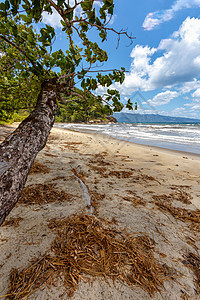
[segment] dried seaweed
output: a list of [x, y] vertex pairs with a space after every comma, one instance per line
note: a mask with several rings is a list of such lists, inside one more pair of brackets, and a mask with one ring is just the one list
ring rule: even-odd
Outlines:
[[158, 201], [154, 203], [163, 210], [168, 212], [177, 219], [188, 222], [199, 223], [200, 223], [200, 210], [192, 211], [193, 210], [188, 210], [183, 208], [175, 207], [172, 206], [171, 203], [165, 203], [162, 201]]
[[188, 294], [184, 291], [181, 290], [181, 294], [182, 293], [180, 297], [182, 298], [180, 299], [186, 300], [190, 300], [191, 299]]
[[88, 164], [90, 168], [100, 175], [101, 177], [108, 178], [108, 174], [106, 172], [108, 169], [105, 167], [100, 167], [95, 165], [89, 164]]
[[160, 200], [165, 201], [167, 204], [167, 202], [171, 202], [175, 200], [181, 202], [185, 204], [191, 204], [191, 202], [192, 196], [188, 193], [182, 190], [176, 190], [175, 192], [171, 193], [168, 195], [154, 195], [153, 198], [154, 199], [157, 201]]
[[54, 184], [35, 184], [37, 185], [33, 185], [25, 187], [19, 200], [18, 203], [27, 205], [40, 204], [44, 204], [52, 202], [72, 201], [73, 195], [67, 193], [56, 189]]
[[186, 266], [189, 266], [192, 270], [193, 271], [196, 278], [195, 281], [198, 295], [199, 293], [200, 295], [200, 257], [196, 255], [195, 254], [190, 252], [190, 254], [189, 252], [185, 258], [186, 258]]
[[152, 176], [149, 176], [145, 174], [140, 173], [142, 174], [137, 175], [132, 177], [132, 179], [134, 183], [141, 182], [141, 181], [144, 182], [154, 181], [158, 183], [159, 184], [161, 184], [157, 179]]
[[106, 166], [111, 165], [111, 163], [107, 161], [106, 161], [101, 157], [94, 157], [98, 159], [92, 159], [88, 162], [91, 164], [93, 164], [101, 166]]
[[53, 141], [58, 141], [59, 137], [58, 139], [58, 136], [51, 133], [50, 134], [48, 138], [47, 143], [51, 143]]
[[58, 156], [48, 153], [44, 153], [46, 156], [51, 157], [56, 157]]
[[56, 274], [56, 270], [52, 268], [52, 267], [49, 260], [48, 259], [48, 255], [44, 257], [35, 261], [29, 266], [19, 273], [17, 269], [13, 269], [10, 275], [10, 289], [7, 295], [6, 299], [12, 300], [17, 299], [24, 299], [32, 294], [43, 286], [45, 285], [52, 284], [54, 277]]
[[175, 194], [174, 192], [174, 196], [175, 200], [181, 202], [185, 204], [191, 204], [191, 201], [190, 201], [192, 198], [192, 196], [188, 193], [184, 191], [179, 190], [178, 192], [177, 190]]
[[81, 170], [79, 171], [76, 170], [78, 169], [73, 168], [71, 170], [73, 174], [74, 172], [75, 177], [76, 176], [84, 182], [85, 185], [85, 176], [86, 178], [87, 174]]
[[4, 226], [11, 226], [18, 227], [20, 222], [24, 219], [20, 217], [12, 217], [14, 218], [10, 218], [9, 220], [3, 221], [5, 222], [1, 225]]
[[45, 165], [40, 163], [37, 161], [35, 161], [32, 166], [31, 170], [30, 170], [29, 174], [34, 174], [45, 173], [49, 173], [50, 171], [50, 169], [46, 166]]
[[91, 198], [91, 199], [93, 202], [100, 201], [101, 201], [105, 198], [106, 194], [101, 194], [95, 191], [90, 191], [92, 190], [89, 191]]
[[50, 229], [55, 231], [57, 235], [55, 240], [51, 248], [51, 252], [42, 258], [20, 272], [16, 270], [12, 272], [9, 294], [8, 299], [23, 299], [47, 283], [49, 285], [55, 282], [55, 278], [60, 278], [67, 290], [69, 297], [75, 291], [81, 279], [91, 277], [103, 277], [109, 284], [109, 279], [113, 280], [118, 280], [131, 286], [137, 284], [151, 295], [162, 287], [165, 279], [169, 278], [165, 267], [159, 264], [155, 259], [153, 253], [154, 246], [151, 240], [148, 236], [135, 236], [117, 231], [110, 225], [106, 221], [100, 220], [92, 216], [84, 215], [82, 216], [74, 216], [60, 220], [52, 220], [49, 225]]
[[110, 176], [114, 176], [118, 178], [128, 178], [132, 176], [133, 174], [133, 172], [131, 171], [124, 171], [120, 170], [122, 171], [111, 171], [107, 174]]
[[[133, 205], [135, 206], [139, 205], [146, 206], [146, 202], [143, 197], [138, 196], [136, 192], [131, 190], [127, 190], [127, 194], [128, 192], [127, 196], [123, 197], [124, 200], [132, 202]], [[130, 195], [132, 196], [129, 196]]]
[[131, 202], [134, 206], [139, 206], [137, 205], [146, 206], [146, 201], [145, 203], [144, 199], [139, 196], [130, 196], [126, 195], [128, 196], [123, 197], [123, 200]]
[[99, 207], [101, 203], [104, 199], [106, 196], [106, 194], [101, 194], [96, 191], [92, 190], [89, 189], [89, 193], [91, 198], [91, 204], [96, 213], [97, 213]]
[[77, 145], [86, 145], [84, 143], [80, 142], [65, 142], [61, 145], [64, 147], [68, 149], [76, 152], [78, 149]]

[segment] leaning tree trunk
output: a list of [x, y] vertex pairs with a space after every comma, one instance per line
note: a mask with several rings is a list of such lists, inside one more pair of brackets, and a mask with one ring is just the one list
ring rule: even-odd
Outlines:
[[42, 85], [40, 94], [39, 94], [35, 110], [27, 117], [11, 135], [6, 138], [0, 146], [0, 225], [1, 225], [18, 200], [25, 184], [31, 167], [38, 153], [45, 145], [49, 134], [54, 122], [57, 108], [57, 104], [56, 100], [58, 97], [56, 85], [56, 79], [52, 79], [44, 82]]

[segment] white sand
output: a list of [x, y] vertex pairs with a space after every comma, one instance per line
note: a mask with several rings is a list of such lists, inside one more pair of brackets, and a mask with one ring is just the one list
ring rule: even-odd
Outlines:
[[[23, 269], [34, 258], [38, 258], [48, 250], [54, 238], [53, 234], [48, 227], [48, 221], [53, 218], [57, 218], [87, 212], [87, 204], [83, 196], [83, 192], [79, 183], [73, 175], [73, 168], [84, 174], [84, 179], [89, 191], [103, 196], [97, 197], [93, 205], [96, 217], [102, 217], [110, 220], [115, 219], [117, 226], [130, 232], [139, 234], [146, 233], [155, 241], [155, 256], [162, 264], [166, 264], [175, 269], [177, 273], [181, 273], [180, 277], [165, 282], [165, 288], [151, 298], [144, 290], [137, 286], [133, 289], [118, 283], [109, 285], [101, 279], [95, 279], [92, 285], [86, 282], [82, 282], [72, 299], [95, 299], [101, 300], [108, 299], [121, 300], [132, 299], [136, 300], [155, 299], [165, 299], [169, 300], [182, 299], [185, 292], [192, 299], [200, 299], [200, 295], [196, 294], [195, 289], [194, 274], [183, 262], [185, 253], [192, 252], [200, 256], [200, 232], [191, 230], [190, 224], [174, 218], [170, 213], [161, 211], [155, 204], [155, 196], [166, 195], [179, 191], [190, 194], [192, 198], [189, 205], [176, 200], [171, 201], [173, 206], [192, 210], [200, 210], [200, 157], [194, 155], [161, 149], [115, 140], [105, 136], [85, 133], [81, 133], [53, 128], [47, 146], [37, 155], [37, 161], [49, 167], [51, 172], [44, 174], [33, 174], [28, 177], [27, 185], [42, 183], [54, 183], [55, 187], [74, 195], [73, 202], [53, 203], [29, 206], [17, 205], [7, 219], [19, 217], [23, 218], [18, 227], [8, 225], [0, 227], [0, 296], [6, 294], [9, 283], [9, 275], [12, 268]], [[60, 299], [64, 288], [60, 287], [45, 288], [35, 293], [31, 299], [46, 300]], [[13, 129], [0, 127], [0, 140]], [[67, 299], [66, 295], [63, 299]]]

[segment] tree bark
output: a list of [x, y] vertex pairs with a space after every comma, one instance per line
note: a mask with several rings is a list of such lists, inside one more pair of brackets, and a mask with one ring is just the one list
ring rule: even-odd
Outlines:
[[54, 122], [57, 108], [57, 99], [59, 96], [56, 83], [56, 79], [51, 79], [45, 81], [42, 85], [40, 94], [39, 94], [36, 106], [34, 110], [19, 126], [11, 135], [6, 138], [0, 146], [0, 225], [4, 222], [5, 218], [16, 204], [21, 194], [31, 167], [39, 151], [42, 150], [46, 143], [49, 134]]

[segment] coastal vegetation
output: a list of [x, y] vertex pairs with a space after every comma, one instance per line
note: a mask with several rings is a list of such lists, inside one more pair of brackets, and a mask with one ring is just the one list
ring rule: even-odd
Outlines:
[[[16, 63], [23, 59], [18, 52], [14, 49], [6, 55], [3, 55], [0, 60], [0, 67], [1, 71], [0, 78], [0, 92], [1, 96], [0, 107], [0, 123], [2, 124], [6, 123], [19, 122], [23, 121], [33, 110], [37, 102], [37, 99], [40, 88], [40, 82], [37, 76], [31, 73], [24, 74], [23, 72], [19, 72], [16, 68]], [[84, 96], [82, 91], [78, 88], [75, 89], [77, 96], [66, 95], [62, 93], [62, 101], [58, 100], [58, 107], [55, 119], [56, 122], [86, 122], [90, 120], [106, 120], [108, 115], [112, 115], [113, 111], [110, 107], [103, 104], [102, 98], [91, 94]], [[5, 53], [6, 44], [5, 43], [3, 48]]]
[[[132, 41], [132, 37], [125, 30], [117, 31], [109, 26], [109, 21], [113, 14], [114, 4], [112, 0], [93, 1], [95, 0], [70, 1], [60, 0], [56, 2], [49, 0], [41, 1], [19, 0], [15, 1], [7, 0], [0, 3], [0, 44], [1, 62], [3, 71], [0, 81], [2, 94], [1, 103], [1, 119], [5, 120], [11, 118], [13, 113], [22, 109], [32, 112], [20, 125], [0, 146], [0, 183], [1, 187], [0, 202], [0, 224], [2, 224], [6, 217], [18, 201], [31, 167], [38, 153], [45, 145], [50, 131], [54, 123], [58, 107], [58, 102], [65, 104], [67, 100], [63, 97], [77, 97], [79, 101], [68, 103], [68, 112], [75, 108], [74, 115], [69, 118], [77, 119], [76, 106], [81, 107], [80, 117], [87, 119], [89, 115], [95, 114], [102, 110], [110, 112], [110, 105], [113, 111], [119, 111], [123, 108], [118, 91], [110, 88], [114, 82], [123, 83], [125, 76], [125, 68], [109, 70], [104, 69], [100, 71], [98, 66], [102, 66], [108, 59], [107, 53], [100, 46], [112, 33], [118, 35], [118, 43], [122, 34]], [[62, 31], [66, 38], [65, 50], [56, 48], [56, 29], [43, 21], [43, 13], [56, 14], [60, 19]], [[95, 96], [94, 94], [99, 85], [105, 87], [106, 91], [104, 96]], [[126, 107], [132, 110], [132, 105], [129, 99]], [[59, 111], [60, 116], [64, 115], [62, 105]], [[91, 38], [90, 30], [95, 35], [94, 42]], [[77, 83], [83, 92], [77, 92]], [[88, 102], [91, 109], [87, 109]]]
[[[76, 88], [76, 93], [81, 95], [80, 97], [78, 96], [72, 96], [66, 97], [66, 103], [59, 102], [58, 109], [56, 115], [56, 121], [59, 122], [87, 122], [91, 120], [106, 120], [108, 115], [112, 115], [112, 110], [109, 106], [105, 106], [102, 102], [102, 101], [101, 97], [98, 97], [94, 95], [90, 94], [86, 97], [82, 98], [83, 93], [80, 89]], [[63, 95], [63, 98], [65, 98], [65, 95]]]

